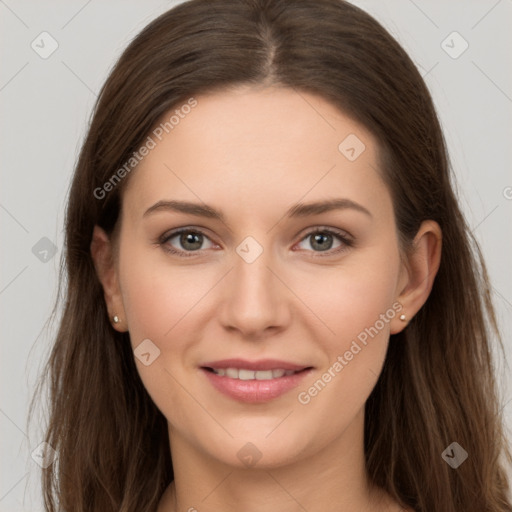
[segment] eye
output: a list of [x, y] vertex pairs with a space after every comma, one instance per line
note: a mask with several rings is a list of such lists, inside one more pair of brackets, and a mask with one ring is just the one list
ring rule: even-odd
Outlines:
[[[195, 254], [189, 254], [205, 249], [212, 248], [214, 245], [208, 237], [201, 231], [197, 229], [183, 228], [164, 235], [163, 235], [159, 242], [165, 250], [173, 254], [186, 257], [188, 256], [192, 256]], [[203, 245], [207, 242], [206, 246]]]
[[[187, 257], [194, 256], [202, 250], [213, 248], [215, 245], [206, 234], [199, 229], [189, 228], [181, 228], [162, 235], [158, 242], [166, 252], [182, 257]], [[318, 228], [308, 233], [298, 244], [299, 248], [316, 253], [324, 253], [317, 256], [330, 256], [348, 249], [353, 246], [354, 242], [351, 236], [344, 232], [326, 228]], [[300, 247], [302, 243], [308, 246]]]
[[310, 247], [315, 252], [327, 253], [327, 255], [335, 254], [347, 249], [353, 245], [353, 240], [346, 233], [325, 228], [316, 228], [315, 230], [308, 233], [301, 241], [298, 245], [305, 244], [306, 247], [302, 246], [308, 251]]

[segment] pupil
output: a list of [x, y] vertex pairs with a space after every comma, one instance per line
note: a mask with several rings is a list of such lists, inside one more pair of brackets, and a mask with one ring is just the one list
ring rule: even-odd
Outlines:
[[312, 246], [315, 248], [315, 244], [318, 244], [316, 248], [317, 248], [322, 251], [323, 250], [327, 250], [331, 248], [332, 244], [332, 236], [327, 234], [316, 233], [313, 238], [313, 242]]
[[193, 250], [197, 250], [201, 247], [202, 243], [202, 235], [197, 233], [186, 233], [181, 235], [181, 239], [180, 241], [182, 246], [186, 249]]

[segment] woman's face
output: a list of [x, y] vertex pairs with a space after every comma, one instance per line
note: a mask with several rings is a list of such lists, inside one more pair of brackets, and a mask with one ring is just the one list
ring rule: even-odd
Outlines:
[[398, 298], [404, 283], [391, 197], [379, 174], [375, 138], [320, 97], [286, 88], [238, 90], [196, 97], [195, 108], [181, 110], [180, 121], [152, 136], [156, 144], [131, 175], [123, 196], [117, 270], [123, 310], [118, 312], [130, 334], [141, 379], [156, 405], [168, 420], [172, 449], [182, 446], [231, 465], [275, 466], [303, 459], [339, 441], [343, 435], [361, 436], [364, 404], [375, 385], [384, 362], [390, 333], [401, 330]]

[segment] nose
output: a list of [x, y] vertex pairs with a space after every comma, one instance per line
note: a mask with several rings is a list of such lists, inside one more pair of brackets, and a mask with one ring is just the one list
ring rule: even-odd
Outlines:
[[219, 313], [220, 320], [224, 328], [229, 331], [238, 331], [242, 337], [249, 339], [261, 339], [271, 334], [275, 334], [285, 329], [289, 324], [291, 317], [289, 298], [290, 292], [283, 283], [284, 279], [278, 279], [279, 271], [272, 261], [268, 251], [264, 251], [255, 261], [249, 263], [234, 253], [234, 268], [226, 277], [223, 298]]

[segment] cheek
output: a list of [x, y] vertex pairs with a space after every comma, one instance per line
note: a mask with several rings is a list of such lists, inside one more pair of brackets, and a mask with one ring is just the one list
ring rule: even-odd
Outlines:
[[[197, 334], [198, 317], [201, 313], [201, 299], [211, 287], [208, 278], [199, 271], [191, 282], [191, 273], [170, 265], [158, 254], [159, 248], [151, 248], [151, 252], [127, 244], [125, 250], [126, 258], [121, 258], [119, 269], [124, 309], [128, 321], [131, 345], [135, 352], [135, 361], [139, 375], [148, 393], [157, 406], [168, 419], [184, 423], [190, 409], [190, 399], [179, 384], [187, 381], [187, 365], [190, 365], [190, 351], [195, 346], [193, 334]], [[149, 353], [147, 366], [137, 355], [143, 353]]]
[[[392, 307], [396, 300], [397, 282], [399, 270], [399, 255], [391, 246], [388, 251], [368, 251], [357, 258], [347, 259], [347, 263], [319, 272], [302, 273], [295, 284], [305, 302], [325, 325], [323, 340], [327, 336], [329, 353], [343, 349], [350, 340], [355, 339], [358, 335], [376, 324], [379, 331], [383, 331], [385, 338], [389, 333], [389, 317], [394, 318], [396, 312]], [[381, 315], [385, 315], [384, 326], [381, 321]], [[381, 254], [387, 254], [386, 258], [381, 258]]]
[[[380, 257], [386, 251], [364, 255], [355, 263], [340, 267], [335, 271], [301, 278], [302, 295], [307, 293], [308, 304], [323, 322], [316, 330], [315, 338], [325, 354], [322, 367], [309, 382], [305, 382], [299, 391], [298, 400], [310, 414], [313, 409], [324, 421], [333, 426], [333, 432], [357, 413], [364, 404], [375, 385], [384, 362], [388, 344], [391, 321], [397, 316], [396, 288], [399, 266], [399, 255], [391, 247], [385, 259]], [[336, 417], [330, 416], [333, 410], [337, 411]]]
[[208, 289], [208, 281], [200, 270], [194, 271], [194, 276], [191, 281], [192, 273], [185, 267], [172, 266], [166, 259], [161, 248], [155, 247], [141, 249], [135, 246], [131, 247], [127, 244], [124, 252], [130, 256], [120, 260], [120, 278], [125, 312], [129, 321], [129, 329], [134, 347], [141, 339], [150, 338], [160, 345], [164, 339], [173, 337], [173, 332], [188, 315], [194, 313], [194, 309]]

